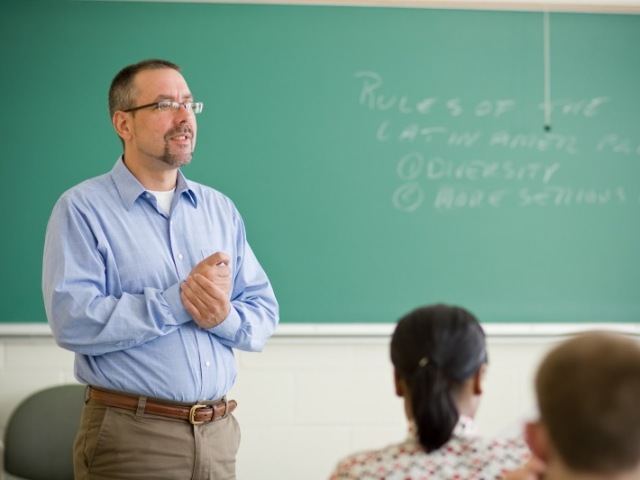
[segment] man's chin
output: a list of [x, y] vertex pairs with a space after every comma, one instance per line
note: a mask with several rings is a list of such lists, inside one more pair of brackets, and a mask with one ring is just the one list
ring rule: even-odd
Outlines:
[[188, 157], [190, 158], [181, 159], [177, 160], [174, 164], [176, 166], [180, 168], [188, 165], [191, 163], [192, 157]]
[[159, 159], [168, 165], [179, 168], [187, 165], [191, 163], [192, 157], [192, 152], [184, 153], [180, 155], [166, 155]]

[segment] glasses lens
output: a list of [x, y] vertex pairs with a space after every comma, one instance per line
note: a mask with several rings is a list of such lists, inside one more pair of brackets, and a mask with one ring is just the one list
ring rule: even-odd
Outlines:
[[172, 109], [176, 111], [178, 107], [179, 109], [179, 105], [177, 102], [165, 101], [161, 101], [157, 103], [157, 109], [160, 111], [167, 111]]
[[185, 102], [165, 101], [161, 101], [154, 104], [150, 104], [156, 106], [159, 111], [178, 111], [182, 105], [188, 111], [192, 112], [196, 114], [201, 112], [203, 108], [203, 102]]

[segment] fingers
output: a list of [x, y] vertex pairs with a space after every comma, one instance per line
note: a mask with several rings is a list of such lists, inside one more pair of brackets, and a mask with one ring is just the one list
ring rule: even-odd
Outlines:
[[224, 320], [228, 315], [231, 307], [229, 298], [232, 291], [232, 270], [230, 266], [230, 257], [222, 252], [216, 252], [203, 260], [195, 266], [181, 287], [181, 297], [186, 310], [199, 325], [204, 328], [211, 328]]
[[223, 291], [228, 295], [230, 294], [232, 289], [231, 274], [231, 268], [225, 264], [222, 264], [211, 267], [209, 279]]
[[211, 305], [220, 294], [215, 285], [200, 274], [196, 274], [192, 276], [190, 275], [181, 286], [182, 292], [187, 298], [191, 304], [201, 311], [205, 311], [208, 305]]
[[537, 457], [532, 456], [527, 466], [531, 474], [535, 475], [535, 478], [541, 478], [544, 474], [546, 470], [546, 462], [545, 462]]
[[206, 258], [193, 268], [191, 272], [191, 276], [195, 276], [197, 274], [201, 274], [217, 285], [228, 295], [231, 293], [232, 287], [231, 277], [232, 271], [230, 264], [230, 260], [229, 256], [221, 252], [217, 252]]
[[223, 264], [230, 265], [230, 257], [226, 254], [222, 252], [217, 252], [205, 258], [202, 263], [204, 263], [210, 266], [214, 266], [216, 265]]
[[219, 324], [228, 316], [230, 309], [230, 303], [227, 292], [222, 288], [201, 274], [189, 275], [181, 287], [181, 298], [186, 310], [199, 325], [203, 328], [211, 328]]
[[[231, 273], [231, 269], [229, 266], [222, 264], [212, 266], [205, 266], [196, 271], [195, 269], [190, 275], [195, 279], [198, 275], [204, 277], [212, 283], [217, 286], [228, 296], [231, 292], [232, 288]], [[205, 288], [204, 284], [202, 288]]]
[[520, 468], [510, 471], [504, 473], [500, 480], [541, 480], [544, 476], [546, 468], [546, 464], [536, 457], [532, 457], [529, 461]]

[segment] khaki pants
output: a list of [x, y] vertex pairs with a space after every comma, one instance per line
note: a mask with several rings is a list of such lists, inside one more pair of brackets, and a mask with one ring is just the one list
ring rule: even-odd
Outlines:
[[139, 415], [133, 411], [105, 406], [90, 400], [84, 406], [80, 428], [74, 444], [74, 468], [75, 480], [125, 480], [129, 479], [170, 480], [236, 480], [235, 460], [240, 441], [240, 431], [238, 423], [232, 414], [223, 419], [200, 425], [192, 425], [186, 421], [147, 414]]

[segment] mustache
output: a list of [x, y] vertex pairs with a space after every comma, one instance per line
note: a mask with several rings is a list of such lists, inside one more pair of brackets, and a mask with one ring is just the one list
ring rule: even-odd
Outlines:
[[187, 125], [182, 125], [172, 129], [165, 134], [165, 138], [169, 138], [179, 134], [187, 134], [192, 140], [193, 136], [193, 132], [191, 128]]

